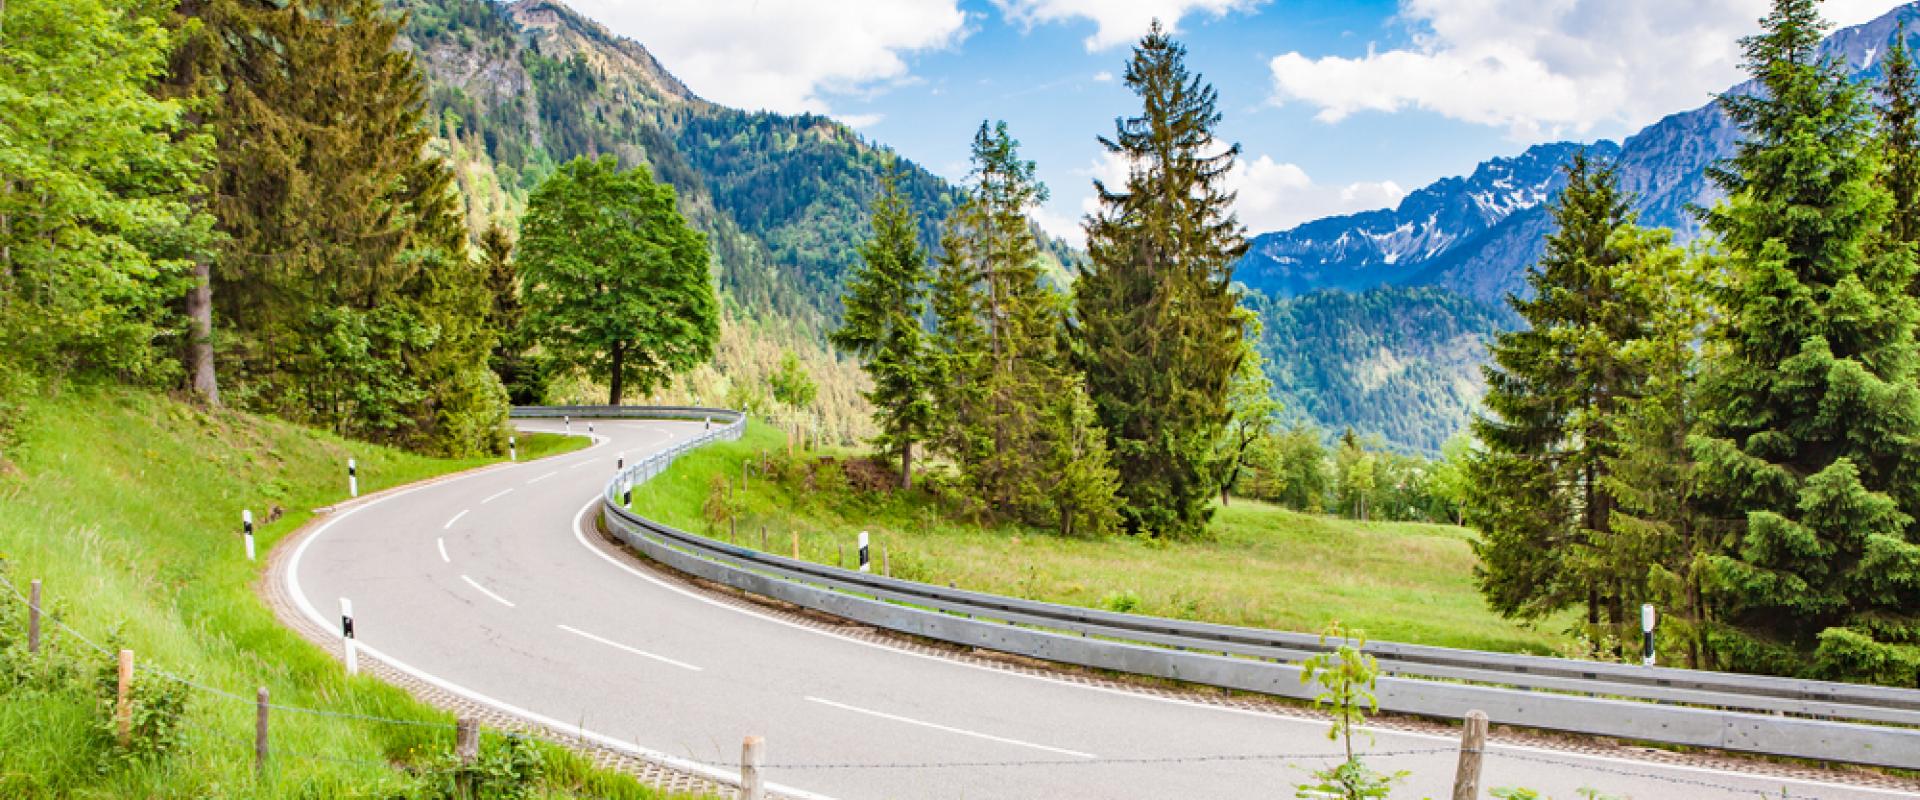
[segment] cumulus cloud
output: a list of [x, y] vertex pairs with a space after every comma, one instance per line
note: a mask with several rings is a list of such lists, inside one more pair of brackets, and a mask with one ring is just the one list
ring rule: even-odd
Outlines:
[[[1582, 132], [1602, 123], [1638, 128], [1660, 116], [1707, 102], [1712, 93], [1740, 81], [1738, 38], [1754, 31], [1770, 0], [1701, 0], [1679, 4], [1669, 0], [1402, 0], [1397, 20], [1412, 30], [1412, 47], [1368, 52], [1362, 57], [1311, 57], [1294, 51], [1271, 60], [1275, 104], [1301, 103], [1318, 108], [1317, 119], [1333, 123], [1357, 113], [1418, 109], [1477, 124], [1505, 127], [1515, 139], [1535, 140]], [[1835, 0], [1822, 5], [1823, 13], [1842, 26], [1870, 20], [1898, 5], [1897, 0]]]
[[724, 105], [788, 113], [832, 111], [822, 95], [885, 86], [907, 79], [909, 69], [903, 54], [955, 45], [967, 35], [966, 17], [956, 0], [890, 0], [881, 3], [817, 2], [794, 0], [570, 0], [574, 7], [620, 34], [641, 42], [697, 94]]
[[1179, 21], [1188, 14], [1203, 13], [1218, 17], [1234, 12], [1252, 10], [1267, 0], [992, 0], [1008, 20], [1030, 27], [1036, 24], [1059, 22], [1080, 18], [1095, 22], [1096, 32], [1083, 41], [1089, 53], [1133, 42], [1148, 31], [1153, 20], [1157, 18], [1170, 30], [1177, 30]]

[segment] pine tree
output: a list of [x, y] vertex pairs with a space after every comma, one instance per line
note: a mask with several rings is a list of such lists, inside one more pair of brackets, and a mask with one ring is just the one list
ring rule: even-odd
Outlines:
[[1195, 536], [1204, 530], [1225, 471], [1218, 442], [1231, 417], [1229, 390], [1242, 357], [1243, 326], [1232, 281], [1232, 265], [1245, 249], [1243, 230], [1230, 211], [1235, 196], [1222, 185], [1239, 151], [1237, 146], [1222, 146], [1213, 134], [1221, 118], [1214, 89], [1185, 68], [1185, 50], [1157, 24], [1135, 48], [1125, 73], [1126, 84], [1142, 99], [1142, 115], [1117, 121], [1115, 135], [1100, 142], [1131, 166], [1124, 188], [1095, 183], [1102, 208], [1087, 222], [1089, 265], [1075, 286], [1075, 356], [1110, 437], [1129, 529], [1154, 535]]
[[1712, 173], [1729, 198], [1705, 215], [1726, 259], [1726, 278], [1710, 338], [1715, 356], [1702, 378], [1704, 434], [1690, 443], [1700, 468], [1702, 506], [1719, 521], [1714, 533], [1724, 543], [1708, 567], [1707, 590], [1717, 614], [1713, 646], [1730, 668], [1913, 684], [1920, 673], [1920, 552], [1913, 525], [1920, 508], [1920, 397], [1915, 382], [1913, 255], [1910, 249], [1878, 247], [1893, 206], [1891, 194], [1877, 184], [1882, 165], [1863, 93], [1816, 51], [1824, 29], [1813, 0], [1777, 0], [1760, 33], [1744, 40], [1745, 65], [1758, 82], [1755, 94], [1721, 97], [1721, 105], [1744, 134], [1733, 156]]
[[1602, 638], [1597, 628], [1603, 610], [1618, 636], [1627, 620], [1623, 588], [1606, 576], [1583, 572], [1597, 535], [1605, 535], [1615, 503], [1605, 481], [1608, 457], [1614, 453], [1607, 426], [1621, 399], [1637, 391], [1638, 375], [1617, 355], [1620, 343], [1643, 337], [1650, 309], [1616, 285], [1625, 256], [1618, 237], [1633, 226], [1627, 198], [1619, 190], [1615, 167], [1595, 165], [1582, 152], [1568, 165], [1566, 184], [1551, 210], [1556, 225], [1539, 263], [1527, 275], [1533, 297], [1508, 299], [1527, 328], [1499, 335], [1491, 349], [1492, 365], [1486, 367], [1488, 414], [1474, 421], [1474, 431], [1484, 449], [1469, 467], [1471, 519], [1482, 532], [1475, 578], [1494, 609], [1509, 616], [1538, 617], [1584, 601], [1590, 637]]
[[927, 438], [933, 412], [929, 355], [922, 326], [928, 277], [927, 256], [919, 243], [920, 223], [900, 188], [901, 170], [896, 163], [882, 174], [881, 193], [872, 206], [873, 237], [861, 248], [863, 263], [850, 278], [843, 299], [845, 310], [844, 323], [831, 337], [833, 344], [858, 354], [874, 386], [865, 395], [873, 407], [880, 434], [875, 443], [898, 456], [901, 488], [912, 487], [913, 445]]
[[1084, 386], [1065, 361], [1061, 341], [1067, 301], [1043, 281], [1039, 250], [1025, 213], [1046, 195], [1004, 124], [983, 124], [973, 138], [973, 172], [967, 200], [948, 218], [934, 281], [932, 303], [937, 325], [933, 353], [939, 379], [934, 396], [939, 443], [954, 461], [986, 510], [1038, 524], [1056, 524], [1062, 531], [1103, 532], [1111, 518], [1112, 497], [1100, 495], [1111, 470], [1105, 449], [1084, 442], [1088, 435], [1106, 436], [1105, 431], [1073, 407], [1086, 402]]
[[1902, 23], [1881, 65], [1883, 73], [1880, 93], [1884, 102], [1878, 107], [1880, 128], [1886, 159], [1882, 182], [1893, 198], [1893, 209], [1887, 224], [1888, 236], [1892, 241], [1909, 245], [1920, 244], [1920, 75], [1917, 75], [1905, 28]]

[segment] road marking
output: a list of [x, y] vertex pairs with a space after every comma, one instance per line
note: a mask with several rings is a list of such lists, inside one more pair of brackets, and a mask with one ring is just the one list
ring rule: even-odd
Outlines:
[[442, 558], [444, 563], [450, 563], [451, 561], [445, 546], [443, 537], [437, 537], [436, 541], [440, 557]]
[[484, 594], [494, 600], [510, 608], [515, 607], [515, 604], [509, 601], [489, 590], [465, 574], [461, 574], [461, 579], [478, 591]]
[[481, 501], [482, 505], [488, 503], [494, 500], [511, 493], [514, 489], [508, 488], [490, 496]]
[[696, 672], [703, 671], [700, 667], [628, 646], [560, 623], [557, 627], [561, 629], [587, 639], [640, 656]]
[[536, 483], [547, 478], [552, 477], [558, 474], [557, 471], [547, 473], [527, 481], [528, 484]]
[[1088, 753], [1043, 745], [939, 724], [848, 705], [816, 697], [806, 696], [807, 701], [879, 718], [991, 741], [1030, 748], [1053, 753], [1088, 759], [1098, 758]]
[[449, 529], [460, 519], [468, 513], [468, 509], [464, 509], [450, 518], [443, 527], [443, 530]]
[[596, 462], [591, 460], [587, 460], [571, 466], [569, 469], [576, 469], [592, 465]]

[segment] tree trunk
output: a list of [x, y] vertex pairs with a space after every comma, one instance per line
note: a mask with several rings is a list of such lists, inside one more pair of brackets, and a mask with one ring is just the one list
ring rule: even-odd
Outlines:
[[193, 267], [194, 282], [186, 297], [186, 309], [189, 320], [189, 363], [192, 391], [201, 401], [212, 407], [219, 407], [221, 403], [216, 372], [212, 339], [212, 314], [210, 266], [206, 258], [195, 259]]
[[903, 443], [901, 454], [901, 466], [900, 489], [912, 489], [912, 455], [913, 445], [911, 441]]
[[622, 343], [616, 343], [612, 346], [611, 355], [610, 398], [609, 405], [614, 406], [620, 406], [623, 392], [623, 381], [624, 349]]

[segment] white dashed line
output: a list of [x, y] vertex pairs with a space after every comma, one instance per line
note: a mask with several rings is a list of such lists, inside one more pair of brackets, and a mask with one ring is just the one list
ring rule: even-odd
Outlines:
[[618, 649], [653, 660], [679, 667], [692, 671], [702, 671], [700, 667], [648, 652], [606, 639], [602, 637], [576, 629], [564, 624], [558, 624], [559, 628], [575, 635]]
[[482, 500], [481, 503], [485, 504], [508, 494], [512, 492], [514, 489], [508, 488], [492, 495]]
[[451, 561], [445, 546], [443, 537], [437, 537], [436, 542], [440, 557], [443, 559], [443, 562], [448, 563]]
[[590, 460], [588, 461], [583, 461], [577, 464], [571, 466], [569, 469], [576, 469], [592, 465], [594, 462]]
[[443, 526], [443, 530], [449, 529], [460, 519], [468, 513], [468, 509], [464, 509], [447, 521], [447, 523]]
[[558, 474], [557, 471], [547, 473], [527, 481], [528, 484], [536, 483], [547, 478], [552, 477]]
[[515, 607], [515, 604], [509, 601], [489, 590], [466, 575], [462, 573], [461, 579], [478, 591], [492, 599], [510, 608]]
[[1035, 749], [1048, 752], [1081, 758], [1092, 759], [1097, 757], [1088, 753], [1036, 744], [1019, 740], [939, 724], [847, 705], [816, 697], [808, 696], [807, 701], [879, 718], [976, 738]]

